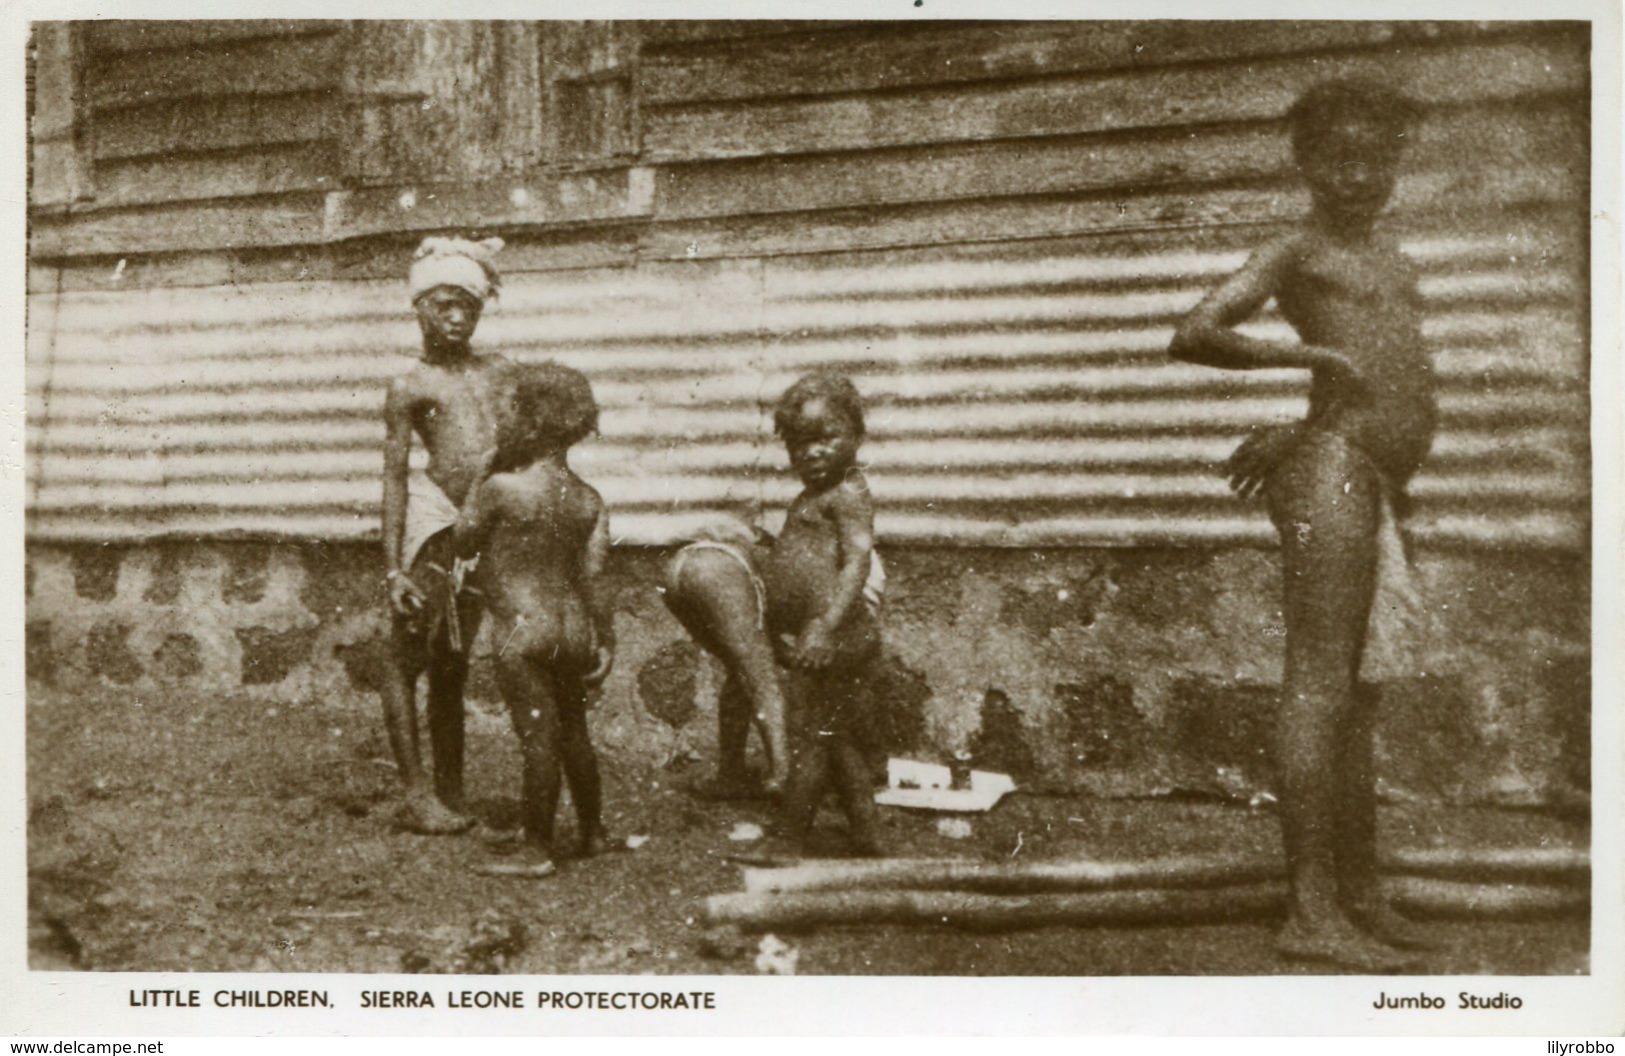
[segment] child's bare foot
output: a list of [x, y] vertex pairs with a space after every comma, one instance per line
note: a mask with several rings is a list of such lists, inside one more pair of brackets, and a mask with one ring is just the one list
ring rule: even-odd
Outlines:
[[1395, 910], [1384, 900], [1374, 899], [1349, 906], [1349, 914], [1355, 923], [1384, 943], [1399, 949], [1419, 951], [1435, 950], [1442, 947], [1438, 939], [1430, 935], [1413, 922]]
[[1277, 938], [1277, 952], [1290, 959], [1329, 964], [1370, 974], [1399, 971], [1413, 966], [1412, 958], [1344, 923], [1329, 923], [1316, 928], [1292, 919], [1283, 928]]
[[407, 831], [427, 835], [446, 835], [464, 832], [475, 824], [475, 819], [452, 811], [431, 793], [426, 792], [409, 794], [398, 810], [396, 816], [397, 823]]
[[473, 867], [473, 871], [481, 875], [489, 876], [522, 879], [539, 879], [551, 876], [556, 872], [556, 867], [549, 854], [537, 848], [531, 848], [513, 860], [488, 862]]

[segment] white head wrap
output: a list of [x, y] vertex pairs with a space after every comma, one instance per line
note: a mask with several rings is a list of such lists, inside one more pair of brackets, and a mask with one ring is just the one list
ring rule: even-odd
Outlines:
[[500, 281], [491, 259], [504, 247], [503, 239], [493, 237], [477, 242], [456, 238], [430, 237], [423, 240], [415, 253], [409, 276], [411, 298], [414, 302], [423, 294], [439, 286], [449, 286], [464, 290], [482, 302], [486, 301], [495, 291]]

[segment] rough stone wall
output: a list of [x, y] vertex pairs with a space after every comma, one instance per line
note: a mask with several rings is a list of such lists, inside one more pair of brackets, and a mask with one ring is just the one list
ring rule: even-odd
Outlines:
[[[1283, 657], [1278, 565], [1272, 552], [1241, 550], [982, 550], [921, 548], [886, 553], [891, 574], [885, 618], [890, 653], [881, 687], [893, 749], [932, 758], [969, 748], [979, 766], [1012, 772], [1024, 787], [1123, 796], [1195, 791], [1247, 797], [1270, 787], [1269, 736]], [[142, 694], [243, 695], [283, 707], [319, 702], [374, 709], [385, 631], [375, 548], [364, 544], [175, 543], [30, 547], [27, 557], [27, 659], [31, 706], [71, 707], [75, 691], [100, 686]], [[1439, 800], [1528, 804], [1577, 801], [1589, 787], [1589, 570], [1579, 556], [1428, 554], [1422, 564], [1433, 621], [1423, 675], [1368, 688], [1379, 700], [1379, 778], [1389, 794]], [[658, 598], [662, 552], [623, 548], [612, 566], [621, 654], [592, 722], [599, 743], [658, 765], [688, 758], [711, 758], [720, 670], [689, 642]], [[469, 695], [476, 710], [497, 720], [503, 712], [487, 658], [494, 647], [485, 633], [477, 644]]]

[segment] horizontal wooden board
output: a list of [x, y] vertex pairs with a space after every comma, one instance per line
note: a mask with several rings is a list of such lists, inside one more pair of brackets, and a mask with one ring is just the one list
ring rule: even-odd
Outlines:
[[[656, 183], [655, 215], [664, 218], [719, 216], [952, 200], [1131, 189], [1137, 195], [1155, 188], [1273, 180], [1284, 188], [1296, 183], [1286, 131], [1274, 122], [1201, 129], [1055, 138], [1017, 144], [987, 142], [838, 154], [764, 158], [668, 167]], [[1493, 167], [1503, 175], [1524, 166], [1543, 172], [1568, 158], [1571, 171], [1564, 183], [1572, 188], [1585, 178], [1588, 128], [1581, 99], [1531, 107], [1496, 106], [1435, 112], [1420, 127], [1407, 158], [1408, 172], [1419, 176], [1457, 167], [1457, 160], [1475, 154], [1496, 159]]]
[[325, 195], [318, 193], [296, 193], [287, 195], [110, 209], [32, 225], [29, 249], [31, 259], [40, 260], [85, 255], [112, 256], [191, 250], [203, 247], [260, 249], [318, 244], [325, 240]]
[[640, 23], [640, 36], [643, 46], [652, 50], [662, 48], [673, 49], [692, 44], [707, 44], [718, 41], [735, 40], [756, 40], [776, 36], [834, 31], [860, 23], [835, 20], [793, 20], [747, 19], [714, 20], [698, 19], [651, 19]]
[[327, 139], [341, 132], [341, 95], [334, 89], [284, 94], [235, 94], [201, 99], [171, 100], [99, 114], [95, 122], [94, 153], [98, 161], [246, 148], [261, 148]]
[[657, 160], [687, 160], [824, 152], [916, 144], [1014, 139], [1101, 131], [1279, 118], [1308, 85], [1331, 77], [1364, 76], [1396, 81], [1430, 105], [1459, 105], [1531, 95], [1582, 91], [1587, 83], [1588, 51], [1583, 41], [1544, 37], [1428, 46], [1408, 46], [1392, 54], [1350, 53], [1267, 59], [1252, 63], [1162, 67], [1108, 76], [1091, 76], [891, 94], [663, 108], [650, 111], [644, 142], [646, 151]]
[[135, 205], [308, 191], [324, 191], [337, 187], [341, 166], [332, 142], [315, 142], [206, 154], [172, 154], [157, 158], [97, 163], [97, 199], [104, 204]]
[[[1099, 192], [905, 204], [880, 211], [862, 206], [786, 214], [753, 214], [652, 223], [639, 231], [642, 260], [700, 260], [724, 258], [797, 258], [812, 254], [949, 245], [1006, 244], [1055, 236], [1116, 236], [1150, 231], [1181, 232], [1193, 238], [1217, 228], [1275, 226], [1304, 216], [1309, 196], [1297, 185], [1268, 182], [1257, 185], [1173, 188], [1143, 192], [1133, 188], [1114, 188]], [[1561, 160], [1542, 166], [1417, 173], [1400, 181], [1391, 215], [1433, 218], [1455, 214], [1469, 221], [1484, 208], [1510, 213], [1570, 213], [1585, 184], [1573, 178], [1574, 164]]]
[[822, 27], [765, 38], [719, 38], [699, 47], [661, 48], [656, 40], [645, 44], [642, 85], [645, 102], [653, 105], [793, 96], [845, 94], [967, 82], [1047, 77], [1076, 72], [1208, 62], [1390, 44], [1400, 41], [1528, 30], [1517, 24], [1367, 22], [1347, 21], [1198, 21], [1174, 20], [1079, 23], [1047, 20], [999, 23], [942, 21], [860, 23], [837, 29]]
[[[296, 246], [268, 252], [252, 247], [178, 250], [159, 254], [124, 255], [112, 258], [89, 256], [35, 260], [29, 270], [30, 292], [148, 289], [165, 287], [202, 288], [286, 283], [296, 281], [354, 281], [372, 279], [399, 280], [422, 233], [381, 232], [324, 244]], [[532, 229], [514, 235], [504, 253], [504, 271], [539, 273], [631, 264], [635, 251], [635, 233], [626, 225]]]
[[94, 55], [109, 55], [177, 48], [206, 48], [256, 39], [314, 36], [337, 33], [345, 29], [346, 23], [340, 20], [298, 19], [162, 20], [106, 19], [78, 23], [85, 35], [87, 46]]
[[647, 214], [652, 200], [653, 170], [621, 164], [583, 172], [533, 173], [505, 180], [468, 184], [422, 184], [405, 188], [357, 189], [334, 200], [327, 225], [332, 238], [351, 238], [386, 232], [404, 232], [455, 227], [467, 217], [478, 217], [481, 230], [636, 218]]
[[91, 106], [100, 112], [114, 107], [145, 106], [166, 100], [234, 94], [272, 94], [311, 91], [337, 86], [342, 75], [346, 42], [344, 34], [327, 33], [309, 36], [257, 38], [209, 48], [182, 48], [147, 53], [131, 52], [93, 65], [87, 78], [86, 93]]

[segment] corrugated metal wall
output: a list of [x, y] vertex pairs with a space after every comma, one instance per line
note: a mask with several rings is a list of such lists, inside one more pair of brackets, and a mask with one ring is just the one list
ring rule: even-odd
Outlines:
[[[1303, 87], [1327, 75], [1363, 71], [1403, 83], [1428, 104], [1389, 223], [1425, 271], [1426, 335], [1443, 380], [1444, 430], [1414, 491], [1420, 536], [1441, 543], [1579, 546], [1588, 520], [1584, 211], [1588, 158], [1586, 34], [1572, 26], [1156, 23], [1064, 24], [663, 24], [643, 26], [637, 90], [641, 153], [623, 178], [629, 202], [601, 239], [618, 247], [617, 266], [517, 272], [478, 335], [483, 348], [523, 358], [554, 357], [587, 371], [605, 408], [602, 437], [581, 447], [576, 464], [608, 497], [624, 541], [663, 543], [719, 503], [780, 504], [791, 495], [765, 408], [794, 374], [821, 365], [848, 369], [871, 403], [869, 448], [884, 541], [1008, 545], [1267, 543], [1267, 522], [1232, 499], [1214, 468], [1248, 425], [1301, 414], [1303, 380], [1290, 372], [1227, 373], [1172, 363], [1164, 352], [1177, 316], [1303, 207], [1278, 116]], [[50, 270], [38, 267], [29, 320], [30, 537], [41, 539], [253, 532], [348, 539], [376, 532], [382, 384], [409, 365], [416, 338], [400, 281], [340, 281], [51, 292]], [[512, 231], [515, 262], [534, 261], [534, 226]], [[404, 269], [405, 242], [374, 270]]]

